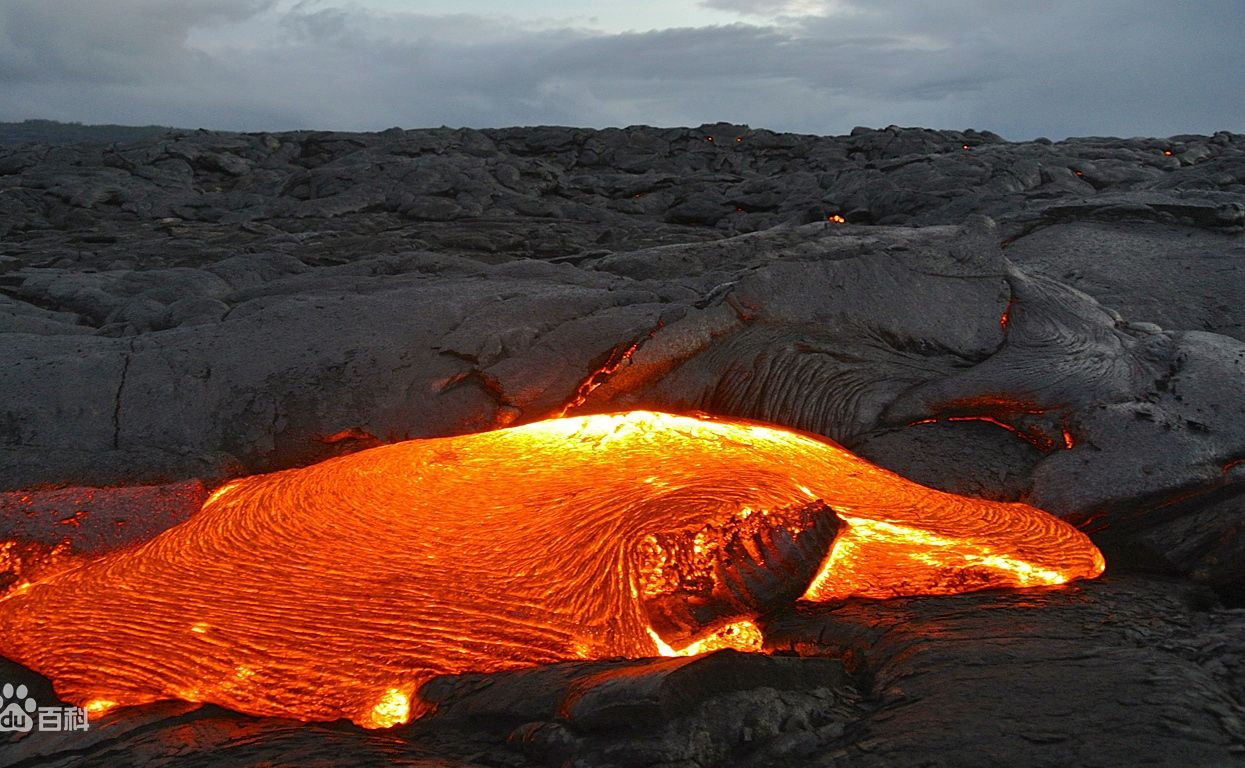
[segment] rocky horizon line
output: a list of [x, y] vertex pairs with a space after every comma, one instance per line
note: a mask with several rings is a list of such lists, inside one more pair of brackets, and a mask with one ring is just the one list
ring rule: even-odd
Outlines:
[[[450, 125], [407, 127], [397, 125], [382, 129], [342, 129], [330, 127], [311, 127], [268, 129], [240, 129], [167, 125], [156, 123], [138, 124], [105, 122], [99, 123], [43, 118], [27, 118], [20, 120], [0, 121], [0, 145], [16, 143], [8, 133], [24, 127], [46, 127], [56, 130], [68, 128], [81, 131], [142, 131], [134, 140], [171, 133], [196, 133], [252, 136], [298, 134], [377, 135], [396, 132], [476, 131], [480, 132], [555, 129], [600, 133], [614, 131], [650, 130], [655, 131], [699, 131], [718, 128], [742, 129], [751, 132], [820, 139], [843, 139], [869, 132], [914, 131], [982, 138], [992, 143], [1019, 144], [1057, 144], [1082, 141], [1147, 141], [1160, 140], [1183, 141], [1213, 138], [1220, 135], [1235, 136], [1245, 135], [1225, 128], [1208, 133], [1186, 132], [1162, 136], [1143, 134], [1128, 136], [1101, 134], [1070, 135], [1057, 139], [1041, 136], [1017, 139], [1008, 138], [988, 129], [966, 128], [935, 128], [917, 125], [855, 126], [845, 133], [813, 133], [781, 130], [728, 121], [705, 122], [699, 125], [654, 125], [645, 123], [600, 127], [560, 124], [521, 124], [482, 127], [462, 125]], [[79, 139], [76, 143], [93, 143], [86, 139]], [[45, 143], [37, 141], [19, 143]]]

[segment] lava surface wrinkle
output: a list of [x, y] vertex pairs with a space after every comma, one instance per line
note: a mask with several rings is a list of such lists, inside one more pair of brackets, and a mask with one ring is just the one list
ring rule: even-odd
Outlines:
[[986, 588], [1055, 584], [1100, 574], [1104, 560], [1078, 530], [1028, 505], [971, 499], [928, 489], [873, 465], [822, 438], [750, 422], [634, 411], [557, 419], [484, 433], [396, 443], [297, 469], [239, 479], [211, 494], [198, 514], [144, 543], [45, 577], [0, 599], [0, 653], [50, 677], [66, 701], [124, 706], [174, 698], [214, 703], [243, 712], [317, 721], [346, 717], [365, 727], [389, 727], [428, 711], [417, 690], [435, 675], [507, 670], [564, 660], [676, 654], [727, 646], [755, 649], [760, 643], [752, 619], [801, 596], [810, 600], [954, 593]]

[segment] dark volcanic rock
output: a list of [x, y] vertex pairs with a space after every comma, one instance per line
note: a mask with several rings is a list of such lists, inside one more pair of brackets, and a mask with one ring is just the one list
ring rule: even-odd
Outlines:
[[1119, 218], [1098, 218], [1105, 209], [1090, 209], [1087, 216], [1051, 223], [1010, 245], [1006, 256], [1023, 269], [1039, 272], [1085, 292], [1130, 319], [1175, 329], [1208, 330], [1245, 340], [1245, 247], [1239, 234], [1217, 229], [1180, 226], [1148, 206], [1139, 211], [1118, 211]]
[[773, 619], [770, 643], [845, 660], [850, 676], [823, 660], [710, 657], [697, 662], [596, 663], [436, 683], [438, 717], [391, 733], [253, 720], [214, 710], [153, 709], [109, 716], [88, 748], [20, 741], [1, 762], [83, 764], [151, 761], [333, 764], [332, 749], [362, 764], [615, 764], [1031, 765], [1165, 763], [1220, 765], [1239, 759], [1242, 653], [1239, 614], [1198, 609], [1197, 581], [1238, 607], [1245, 591], [1245, 318], [1245, 135], [1009, 143], [990, 133], [891, 128], [818, 138], [716, 123], [698, 128], [389, 130], [381, 134], [168, 132], [130, 143], [0, 146], [0, 472], [5, 539], [41, 550], [0, 549], [9, 584], [15, 560], [57, 547], [74, 556], [132, 540], [115, 525], [151, 499], [169, 514], [145, 516], [140, 535], [150, 535], [194, 506], [160, 484], [198, 496], [227, 477], [290, 467], [389, 441], [486, 429], [563, 414], [646, 407], [734, 414], [821, 433], [923, 483], [985, 497], [1031, 501], [1085, 527], [1106, 552], [1113, 577], [1137, 570], [1182, 579], [1184, 586], [1134, 579], [1054, 593], [864, 604]]
[[[935, 766], [1187, 765], [1228, 766], [1245, 759], [1245, 652], [1239, 644], [1245, 613], [1214, 609], [1212, 596], [1188, 585], [1133, 578], [1039, 590], [800, 607], [765, 623], [769, 645], [782, 655], [769, 657], [725, 651], [697, 658], [566, 663], [515, 672], [440, 678], [427, 683], [420, 694], [439, 706], [435, 715], [385, 732], [361, 730], [345, 722], [308, 725], [236, 715], [214, 707], [169, 703], [118, 710], [93, 724], [89, 735], [36, 733], [0, 743], [0, 761], [9, 766], [105, 766], [119, 761], [187, 765], [298, 765], [531, 766], [832, 766], [843, 768], [917, 764]], [[25, 684], [42, 705], [56, 702], [47, 681], [0, 659], [0, 678]]]
[[766, 625], [767, 639], [774, 646], [818, 655], [829, 652], [849, 660], [849, 669], [872, 680], [871, 711], [861, 719], [850, 745], [809, 763], [816, 765], [887, 766], [914, 762], [934, 766], [1184, 765], [1232, 765], [1245, 759], [1245, 711], [1240, 680], [1241, 649], [1226, 651], [1222, 634], [1245, 630], [1243, 613], [1207, 611], [1211, 597], [1195, 588], [1171, 583], [1108, 579], [1054, 590], [850, 603], [836, 608], [810, 607]]

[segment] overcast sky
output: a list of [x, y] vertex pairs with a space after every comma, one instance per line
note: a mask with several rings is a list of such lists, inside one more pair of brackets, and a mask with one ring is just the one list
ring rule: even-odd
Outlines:
[[0, 121], [32, 118], [246, 130], [313, 128], [368, 130], [403, 127], [560, 124], [593, 127], [645, 124], [665, 126], [727, 121], [778, 130], [823, 134], [845, 133], [857, 125], [989, 129], [1011, 139], [1081, 135], [1161, 136], [1245, 129], [1245, 0], [1016, 0], [627, 0], [557, 3], [546, 0], [0, 0]]

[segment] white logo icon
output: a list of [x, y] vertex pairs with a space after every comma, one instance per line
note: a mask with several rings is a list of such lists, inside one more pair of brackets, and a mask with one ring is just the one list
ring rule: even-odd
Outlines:
[[[25, 685], [18, 685], [15, 690], [13, 685], [6, 682], [0, 690], [0, 732], [29, 732], [34, 726], [33, 714], [37, 708], [36, 700], [27, 697], [28, 690]], [[18, 700], [24, 700], [21, 704]]]
[[0, 732], [31, 732], [37, 725], [39, 731], [59, 731], [88, 730], [89, 726], [86, 710], [78, 707], [39, 707], [34, 698], [30, 696], [27, 686], [22, 683], [16, 686], [6, 682], [0, 689]]

